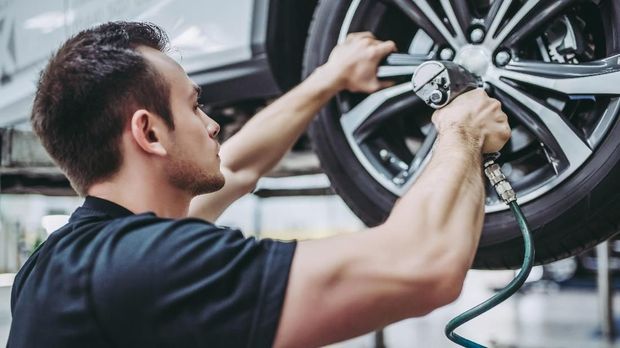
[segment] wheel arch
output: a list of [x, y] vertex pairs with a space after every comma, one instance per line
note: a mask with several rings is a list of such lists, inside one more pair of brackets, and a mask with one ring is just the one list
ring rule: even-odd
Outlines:
[[283, 93], [287, 91], [302, 81], [302, 65], [303, 55], [309, 28], [318, 0], [257, 0], [259, 1], [269, 1], [268, 18], [268, 23], [265, 29], [264, 45], [260, 45], [260, 30], [255, 27], [255, 34], [259, 35], [253, 37], [253, 53], [266, 53], [276, 82]]

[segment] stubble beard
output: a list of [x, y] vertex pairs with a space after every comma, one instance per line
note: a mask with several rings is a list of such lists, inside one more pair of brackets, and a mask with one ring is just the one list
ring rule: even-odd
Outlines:
[[171, 184], [181, 190], [189, 193], [194, 196], [217, 191], [223, 187], [225, 183], [225, 179], [219, 168], [215, 171], [210, 172], [200, 167], [197, 163], [180, 158], [177, 158], [169, 164], [166, 169], [167, 175]]

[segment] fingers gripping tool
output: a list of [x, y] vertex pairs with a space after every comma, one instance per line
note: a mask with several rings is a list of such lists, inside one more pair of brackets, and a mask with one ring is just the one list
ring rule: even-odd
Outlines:
[[[435, 109], [440, 109], [446, 106], [453, 100], [460, 95], [477, 88], [481, 88], [485, 87], [483, 80], [478, 76], [456, 63], [449, 61], [428, 61], [421, 64], [417, 69], [412, 78], [413, 91], [428, 105]], [[484, 158], [483, 162], [486, 174], [502, 201], [507, 204], [516, 200], [516, 196], [514, 191], [504, 175], [501, 171], [501, 167], [494, 161], [501, 155], [497, 152], [495, 153], [484, 154]], [[431, 136], [436, 137], [436, 129]]]

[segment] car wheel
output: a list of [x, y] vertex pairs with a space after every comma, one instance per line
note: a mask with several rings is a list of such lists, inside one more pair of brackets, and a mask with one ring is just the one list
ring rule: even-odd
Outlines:
[[[617, 231], [620, 218], [620, 126], [617, 120], [620, 106], [620, 2], [609, 0], [439, 0], [343, 0], [321, 2], [316, 10], [305, 52], [304, 75], [327, 61], [330, 51], [351, 32], [372, 31], [379, 39], [396, 41], [398, 52], [389, 56], [378, 70], [378, 77], [394, 81], [395, 85], [369, 95], [344, 91], [326, 105], [310, 128], [310, 136], [323, 167], [337, 193], [367, 225], [374, 226], [385, 220], [394, 203], [414, 182], [430, 159], [432, 137], [431, 110], [411, 90], [410, 79], [417, 66], [427, 60], [452, 60], [479, 74], [489, 87], [489, 94], [501, 101], [513, 131], [512, 138], [502, 150], [499, 162], [515, 190], [534, 235], [537, 263], [546, 263], [573, 255], [602, 241]], [[523, 254], [523, 243], [512, 213], [487, 186], [484, 229], [474, 264], [475, 268], [515, 268], [521, 265]]]

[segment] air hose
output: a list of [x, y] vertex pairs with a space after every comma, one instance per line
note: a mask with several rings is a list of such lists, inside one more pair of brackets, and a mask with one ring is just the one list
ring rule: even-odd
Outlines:
[[453, 342], [467, 348], [486, 348], [486, 347], [463, 337], [455, 333], [455, 329], [467, 322], [496, 306], [511, 296], [523, 285], [529, 274], [533, 265], [535, 256], [534, 248], [528, 225], [525, 217], [516, 201], [516, 196], [512, 188], [501, 170], [500, 166], [494, 162], [498, 155], [492, 155], [484, 160], [484, 170], [485, 174], [495, 189], [500, 199], [509, 206], [515, 217], [524, 239], [524, 261], [520, 270], [516, 277], [504, 288], [499, 291], [493, 296], [487, 300], [457, 316], [448, 322], [445, 328], [445, 335]]

